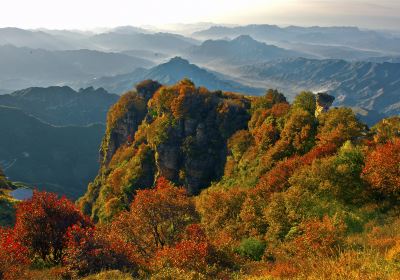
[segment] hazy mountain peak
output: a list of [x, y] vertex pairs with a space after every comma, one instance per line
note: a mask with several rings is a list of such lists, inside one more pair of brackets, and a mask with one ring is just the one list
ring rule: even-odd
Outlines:
[[183, 57], [177, 56], [172, 58], [166, 63], [164, 64], [177, 65], [188, 65], [190, 64], [188, 60], [181, 58]]

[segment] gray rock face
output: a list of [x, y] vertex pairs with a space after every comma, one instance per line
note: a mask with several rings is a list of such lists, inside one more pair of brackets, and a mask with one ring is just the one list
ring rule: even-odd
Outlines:
[[326, 93], [317, 93], [316, 98], [316, 110], [315, 115], [317, 116], [321, 114], [323, 112], [327, 112], [335, 99], [335, 97], [330, 95]]
[[[144, 117], [144, 115], [139, 112], [132, 111], [128, 111], [123, 118], [119, 119], [117, 123], [114, 127], [106, 137], [110, 137], [108, 138], [106, 147], [100, 150], [100, 159], [103, 164], [108, 165], [112, 157], [120, 146], [128, 141], [130, 137], [134, 134]], [[103, 139], [103, 144], [105, 141]]]

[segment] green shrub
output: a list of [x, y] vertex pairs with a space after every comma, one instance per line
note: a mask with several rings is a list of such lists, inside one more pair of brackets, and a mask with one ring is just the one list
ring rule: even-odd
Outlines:
[[265, 242], [254, 238], [249, 238], [242, 240], [242, 241], [240, 245], [236, 250], [236, 252], [242, 256], [249, 258], [256, 261], [260, 261], [263, 255], [266, 248], [266, 246]]

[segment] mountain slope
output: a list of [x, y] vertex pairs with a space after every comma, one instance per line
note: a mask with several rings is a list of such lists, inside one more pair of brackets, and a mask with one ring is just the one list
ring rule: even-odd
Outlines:
[[37, 119], [24, 113], [18, 109], [0, 106], [0, 163], [6, 173], [12, 181], [19, 181], [61, 194], [65, 194], [69, 197], [75, 199], [83, 193], [89, 181], [95, 176], [98, 166], [98, 149], [104, 129], [104, 125], [93, 125], [85, 127], [55, 127], [41, 122]]
[[216, 90], [221, 89], [226, 91], [230, 91], [251, 94], [259, 94], [263, 92], [263, 89], [246, 86], [232, 80], [224, 78], [220, 75], [216, 74], [190, 63], [186, 60], [179, 57], [175, 57], [169, 61], [149, 69], [138, 69], [131, 73], [112, 77], [104, 77], [87, 82], [85, 86], [103, 87], [111, 92], [120, 93], [133, 88], [135, 84], [143, 80], [151, 79], [167, 85], [174, 84], [184, 78], [190, 78], [196, 85], [208, 87], [211, 90]]
[[277, 59], [294, 57], [305, 56], [305, 54], [280, 48], [274, 46], [259, 42], [247, 35], [242, 35], [230, 41], [224, 40], [208, 40], [204, 42], [199, 46], [194, 46], [188, 50], [187, 54], [190, 59], [195, 62], [207, 63], [212, 62], [215, 64], [222, 63], [230, 65], [241, 65], [267, 61]]
[[66, 86], [62, 87], [53, 86], [46, 88], [32, 88], [16, 91], [8, 95], [0, 95], [0, 105], [19, 108], [23, 111], [38, 118], [47, 123], [54, 125], [86, 125], [94, 123], [105, 123], [108, 109], [118, 100], [118, 96], [110, 93], [101, 88], [97, 89], [91, 88], [82, 89], [78, 92]]

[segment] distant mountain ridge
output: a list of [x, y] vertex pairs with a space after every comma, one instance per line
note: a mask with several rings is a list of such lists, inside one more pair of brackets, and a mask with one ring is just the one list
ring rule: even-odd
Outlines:
[[187, 52], [188, 56], [192, 61], [206, 63], [212, 62], [217, 63], [224, 63], [230, 65], [241, 65], [254, 63], [278, 59], [305, 56], [311, 57], [310, 55], [277, 47], [273, 45], [269, 45], [255, 40], [249, 35], [241, 35], [229, 41], [225, 40], [208, 40], [204, 42], [199, 46], [191, 47]]
[[343, 60], [320, 60], [300, 58], [295, 58], [269, 62], [241, 67], [239, 71], [243, 77], [260, 81], [264, 81], [274, 86], [280, 85], [293, 86], [297, 88], [310, 89], [318, 89], [322, 91], [326, 91], [336, 97], [335, 105], [339, 105], [355, 107], [360, 107], [368, 110], [372, 110], [382, 114], [391, 115], [400, 114], [400, 63], [347, 62]]
[[275, 25], [261, 24], [252, 24], [250, 25], [233, 27], [219, 26], [213, 26], [205, 30], [193, 33], [194, 38], [210, 39], [233, 38], [242, 35], [250, 35], [256, 40], [272, 42], [283, 41], [300, 42], [305, 43], [324, 44], [350, 46], [362, 49], [377, 50], [400, 53], [400, 38], [387, 35], [381, 32], [366, 30], [361, 30], [356, 27], [321, 27], [317, 26], [311, 27], [302, 27], [296, 26], [280, 27]]
[[0, 46], [0, 83], [3, 88], [8, 89], [17, 89], [34, 86], [45, 86], [61, 84], [65, 84], [72, 81], [81, 80], [86, 80], [93, 77], [105, 75], [114, 75], [129, 72], [139, 67], [149, 67], [155, 64], [147, 60], [117, 53], [107, 53], [90, 50], [52, 51], [39, 49], [19, 48], [9, 45], [6, 46]]
[[167, 85], [175, 84], [176, 83], [184, 78], [190, 78], [197, 86], [204, 86], [212, 90], [220, 90], [251, 94], [260, 94], [264, 92], [264, 89], [244, 85], [232, 80], [222, 78], [222, 75], [218, 75], [189, 62], [189, 61], [180, 57], [175, 57], [167, 62], [154, 67], [150, 69], [138, 69], [131, 73], [112, 77], [103, 77], [86, 83], [86, 86], [103, 87], [107, 90], [114, 93], [122, 93], [133, 88], [135, 84], [143, 80], [151, 79]]
[[95, 89], [91, 87], [77, 91], [67, 86], [61, 87], [53, 86], [46, 88], [35, 87], [17, 91], [7, 95], [0, 95], [0, 105], [19, 108], [24, 112], [34, 116], [49, 124], [61, 126], [70, 125], [87, 125], [95, 123], [105, 123], [108, 110], [119, 98], [117, 95], [111, 94], [102, 88]]

